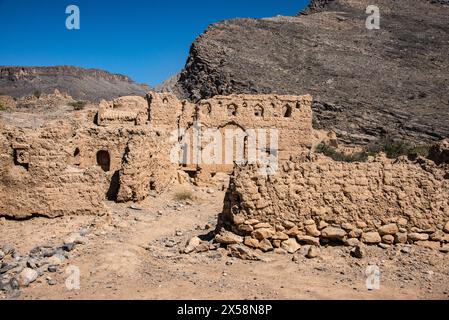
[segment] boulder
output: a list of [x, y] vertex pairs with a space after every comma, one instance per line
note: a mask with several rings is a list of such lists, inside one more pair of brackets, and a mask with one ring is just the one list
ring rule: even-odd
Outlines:
[[332, 227], [328, 227], [324, 229], [323, 229], [321, 233], [322, 238], [337, 240], [342, 240], [346, 235], [347, 234], [346, 231], [340, 228]]
[[298, 243], [295, 238], [289, 238], [291, 239], [282, 242], [281, 247], [281, 248], [285, 250], [289, 253], [292, 254], [299, 250], [301, 246]]
[[362, 242], [368, 244], [377, 244], [381, 243], [381, 237], [378, 232], [368, 232], [362, 234], [361, 239]]
[[394, 235], [399, 232], [398, 226], [395, 224], [389, 224], [383, 226], [378, 230], [380, 235], [382, 236], [387, 235]]
[[240, 236], [228, 231], [222, 231], [215, 236], [215, 241], [218, 243], [227, 245], [234, 244], [243, 243], [244, 239]]

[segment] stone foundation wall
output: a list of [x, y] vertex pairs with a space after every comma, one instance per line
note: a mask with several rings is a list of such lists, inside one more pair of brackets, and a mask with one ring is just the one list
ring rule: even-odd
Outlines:
[[421, 158], [413, 162], [403, 158], [395, 161], [380, 157], [365, 163], [345, 163], [337, 162], [320, 155], [314, 155], [311, 159], [297, 159], [282, 163], [280, 171], [274, 176], [263, 177], [257, 174], [257, 169], [252, 166], [237, 168], [231, 179], [230, 187], [226, 196], [223, 212], [219, 219], [218, 232], [226, 229], [242, 237], [242, 241], [251, 247], [256, 247], [261, 243], [264, 248], [280, 247], [284, 241], [315, 244], [332, 241], [353, 245], [362, 242], [369, 244], [418, 242], [425, 245], [438, 246], [449, 241], [449, 183], [446, 170], [429, 160]]

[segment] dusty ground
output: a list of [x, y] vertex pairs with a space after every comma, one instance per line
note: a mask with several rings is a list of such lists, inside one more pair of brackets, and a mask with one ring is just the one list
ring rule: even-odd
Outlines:
[[[409, 253], [400, 252], [404, 247], [393, 247], [385, 250], [377, 247], [369, 247], [366, 258], [358, 259], [349, 256], [349, 247], [323, 247], [320, 258], [311, 260], [304, 258], [307, 248], [303, 248], [295, 255], [266, 254], [267, 261], [259, 262], [243, 261], [228, 257], [224, 248], [205, 253], [186, 255], [178, 252], [185, 247], [185, 242], [195, 235], [205, 235], [215, 227], [217, 215], [221, 210], [224, 193], [218, 190], [211, 194], [204, 189], [195, 189], [195, 200], [180, 207], [174, 199], [175, 191], [156, 199], [151, 198], [139, 205], [138, 210], [131, 209], [129, 205], [110, 204], [110, 214], [103, 217], [67, 217], [51, 220], [44, 218], [35, 218], [25, 221], [0, 220], [0, 244], [9, 243], [23, 256], [38, 245], [58, 246], [68, 234], [82, 230], [89, 232], [83, 237], [85, 244], [77, 245], [56, 273], [45, 273], [27, 288], [14, 292], [0, 292], [0, 299], [449, 299], [449, 255], [419, 247], [413, 247]], [[379, 266], [381, 273], [380, 290], [367, 291], [365, 269], [372, 264]], [[71, 291], [66, 288], [67, 266], [77, 266], [80, 270], [80, 289]], [[56, 284], [48, 285], [50, 277]]]

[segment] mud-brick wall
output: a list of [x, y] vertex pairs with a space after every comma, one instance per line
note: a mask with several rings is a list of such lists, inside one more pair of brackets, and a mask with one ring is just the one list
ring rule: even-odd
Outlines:
[[68, 161], [72, 149], [70, 141], [74, 133], [73, 128], [63, 123], [54, 123], [45, 127], [40, 131], [28, 131], [11, 128], [3, 128], [1, 136], [0, 165], [0, 216], [6, 216], [14, 218], [25, 218], [35, 215], [54, 217], [69, 214], [99, 214], [104, 212], [103, 200], [105, 195], [103, 190], [107, 190], [107, 178], [100, 168], [96, 167], [83, 169], [69, 165]]
[[449, 182], [445, 170], [429, 160], [421, 159], [416, 163], [403, 159], [394, 161], [380, 157], [365, 163], [347, 163], [335, 162], [323, 156], [314, 156], [314, 161], [290, 161], [282, 163], [278, 175], [265, 177], [258, 175], [257, 168], [252, 167], [236, 168], [225, 200], [224, 211], [220, 219], [219, 228], [223, 227], [243, 236], [254, 236], [255, 225], [262, 223], [273, 231], [287, 231], [293, 227], [298, 229], [294, 234], [307, 236], [345, 240], [353, 238], [369, 243], [388, 242], [408, 242], [432, 240], [449, 242], [449, 236], [443, 230], [449, 233]]
[[122, 168], [120, 171], [120, 185], [117, 200], [121, 202], [132, 201], [140, 201], [146, 198], [152, 192], [160, 193], [170, 186], [177, 178], [177, 165], [170, 161], [170, 151], [172, 145], [170, 141], [170, 133], [154, 131], [143, 131], [139, 134], [135, 133], [130, 139], [126, 147]]

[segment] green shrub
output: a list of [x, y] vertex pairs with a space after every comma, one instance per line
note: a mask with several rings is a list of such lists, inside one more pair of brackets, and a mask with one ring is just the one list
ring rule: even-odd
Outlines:
[[355, 153], [347, 154], [340, 151], [335, 148], [328, 145], [324, 143], [321, 143], [317, 146], [316, 151], [318, 153], [320, 153], [328, 157], [329, 157], [335, 161], [342, 162], [366, 162], [370, 153], [364, 151]]
[[35, 97], [39, 99], [41, 96], [41, 92], [39, 90], [35, 90], [33, 94]]
[[7, 109], [0, 101], [0, 111], [6, 111]]
[[72, 102], [68, 104], [74, 108], [74, 110], [78, 111], [82, 110], [86, 107], [87, 103], [84, 101], [75, 101], [77, 102]]
[[372, 151], [376, 153], [383, 152], [391, 159], [395, 159], [401, 156], [414, 157], [418, 156], [422, 156], [427, 157], [430, 149], [430, 145], [420, 145], [412, 144], [406, 141], [400, 140], [395, 140], [387, 138], [382, 140], [375, 145], [369, 147]]
[[193, 200], [194, 198], [193, 193], [189, 190], [182, 190], [184, 191], [179, 191], [174, 194], [174, 198], [176, 201], [180, 201]]

